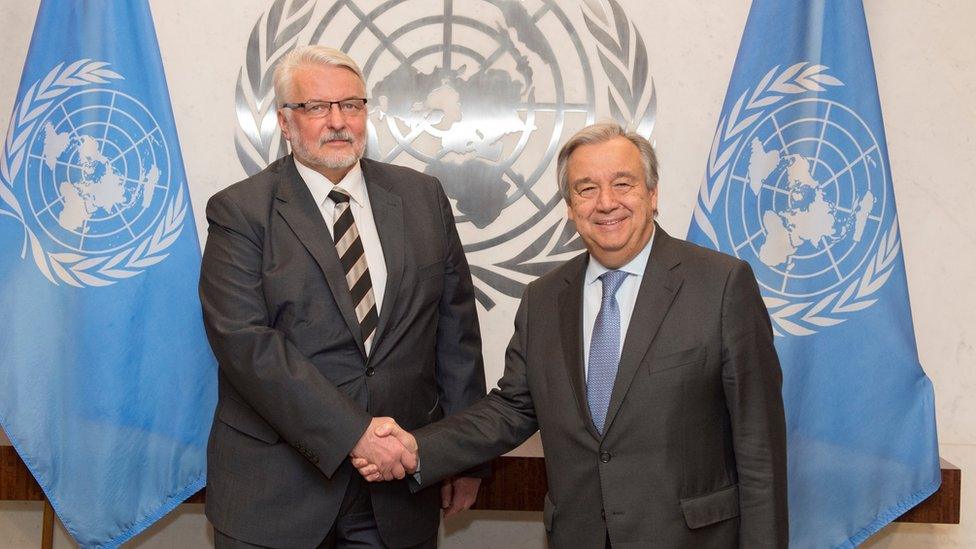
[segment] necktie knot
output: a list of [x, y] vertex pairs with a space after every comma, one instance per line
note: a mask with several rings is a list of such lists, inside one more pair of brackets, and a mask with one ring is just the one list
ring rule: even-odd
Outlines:
[[336, 204], [346, 203], [350, 201], [350, 195], [345, 191], [341, 189], [337, 188], [333, 188], [328, 194], [328, 198], [332, 200]]
[[603, 300], [613, 298], [628, 275], [627, 272], [616, 270], [612, 270], [604, 273], [599, 277], [603, 284]]

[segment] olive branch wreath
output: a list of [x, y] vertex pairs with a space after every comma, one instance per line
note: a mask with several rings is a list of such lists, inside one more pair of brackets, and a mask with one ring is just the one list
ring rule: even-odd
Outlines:
[[[582, 8], [585, 24], [590, 34], [598, 41], [597, 53], [609, 82], [607, 89], [608, 102], [612, 117], [622, 124], [647, 137], [652, 133], [656, 111], [656, 96], [653, 80], [649, 75], [649, 65], [647, 48], [637, 26], [628, 20], [621, 6], [614, 0], [607, 0], [612, 16], [612, 25], [606, 13], [594, 11], [593, 5]], [[631, 49], [631, 31], [634, 39]]]
[[235, 137], [235, 144], [239, 160], [248, 174], [255, 174], [288, 149], [278, 130], [273, 83], [273, 69], [280, 58], [296, 47], [298, 35], [307, 27], [315, 6], [315, 0], [275, 0], [269, 11], [261, 16], [252, 29], [247, 44], [245, 65], [241, 68], [236, 85], [236, 103], [238, 107], [238, 131]]
[[110, 285], [120, 280], [141, 274], [142, 270], [165, 259], [168, 255], [165, 251], [179, 237], [187, 209], [184, 191], [182, 187], [167, 206], [163, 222], [158, 224], [152, 235], [138, 244], [114, 254], [93, 257], [71, 252], [53, 252], [45, 250], [40, 241], [25, 219], [23, 211], [13, 191], [15, 180], [23, 168], [29, 136], [33, 134], [43, 115], [48, 112], [55, 100], [69, 90], [97, 84], [104, 84], [124, 78], [108, 68], [109, 62], [81, 59], [70, 64], [59, 63], [42, 79], [33, 83], [15, 106], [0, 160], [0, 201], [5, 208], [0, 208], [0, 214], [17, 219], [23, 226], [25, 234], [20, 257], [24, 259], [29, 248], [35, 265], [49, 281], [56, 285], [62, 282], [75, 287]]
[[[731, 165], [748, 129], [762, 117], [769, 108], [785, 98], [812, 91], [821, 92], [826, 90], [825, 86], [844, 86], [843, 82], [827, 73], [827, 66], [801, 61], [782, 70], [777, 66], [768, 71], [754, 89], [747, 89], [737, 99], [728, 115], [721, 118], [714, 136], [704, 178], [694, 212], [695, 221], [716, 248], [720, 248], [718, 237], [709, 217], [731, 175]], [[852, 281], [842, 290], [832, 292], [818, 300], [796, 302], [778, 297], [763, 295], [776, 335], [806, 336], [815, 334], [819, 329], [837, 325], [847, 320], [845, 316], [870, 307], [878, 300], [870, 297], [886, 283], [901, 248], [897, 220], [893, 220], [881, 238], [877, 252], [867, 265], [863, 274]]]

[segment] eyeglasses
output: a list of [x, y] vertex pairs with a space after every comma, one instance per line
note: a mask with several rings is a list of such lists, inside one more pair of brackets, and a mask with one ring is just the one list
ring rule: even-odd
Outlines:
[[363, 114], [367, 102], [367, 98], [348, 98], [336, 101], [311, 100], [301, 103], [285, 103], [281, 105], [282, 108], [295, 109], [301, 109], [306, 116], [313, 118], [323, 117], [329, 114], [332, 110], [333, 105], [338, 106], [340, 113], [346, 116], [353, 116]]

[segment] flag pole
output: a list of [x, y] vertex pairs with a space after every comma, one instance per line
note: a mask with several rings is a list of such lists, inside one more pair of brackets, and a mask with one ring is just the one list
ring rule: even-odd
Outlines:
[[53, 549], [53, 532], [54, 528], [55, 514], [50, 502], [47, 498], [44, 498], [44, 504], [41, 541], [41, 549]]

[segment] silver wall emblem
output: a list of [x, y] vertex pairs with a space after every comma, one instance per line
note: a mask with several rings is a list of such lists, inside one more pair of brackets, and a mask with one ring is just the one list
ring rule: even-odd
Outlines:
[[346, 0], [276, 0], [254, 25], [237, 85], [237, 153], [246, 172], [254, 173], [288, 151], [276, 127], [271, 77], [276, 61], [293, 48], [310, 43], [330, 44], [347, 52], [362, 64], [371, 101], [368, 155], [379, 160], [410, 166], [439, 178], [454, 207], [456, 220], [476, 282], [479, 302], [490, 309], [501, 296], [518, 298], [525, 284], [583, 249], [565, 216], [555, 178], [554, 163], [560, 144], [579, 129], [599, 118], [612, 118], [648, 136], [653, 128], [656, 106], [646, 48], [640, 33], [615, 1], [586, 0], [567, 13], [553, 0], [479, 0], [442, 2]]

